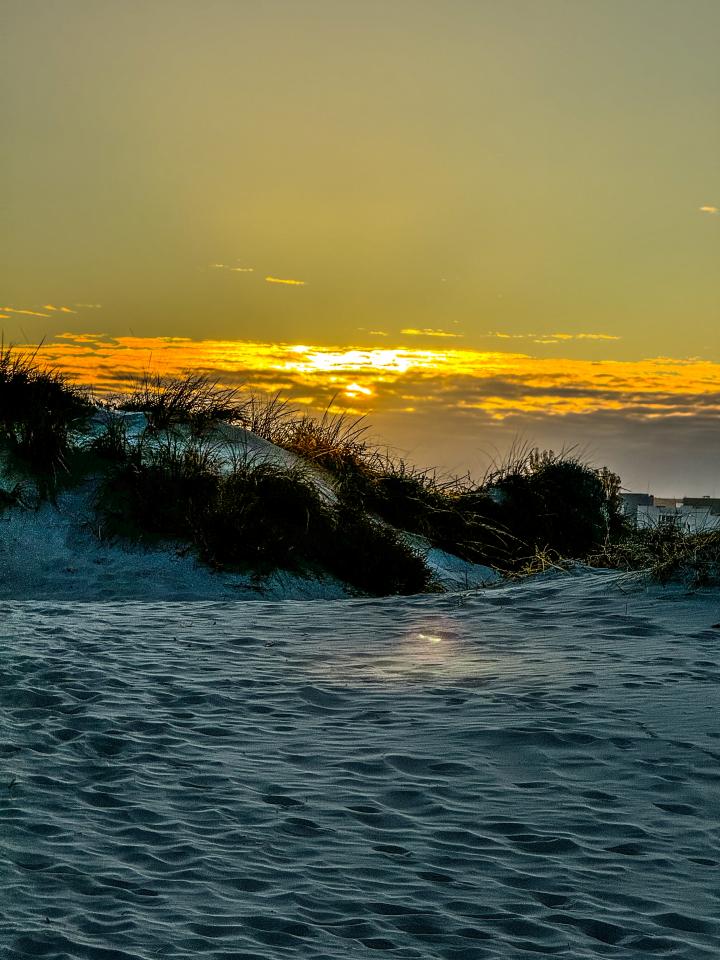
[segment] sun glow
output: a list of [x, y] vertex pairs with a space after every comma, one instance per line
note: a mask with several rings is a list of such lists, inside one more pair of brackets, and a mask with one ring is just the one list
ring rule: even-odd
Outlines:
[[345, 395], [351, 398], [355, 398], [361, 395], [369, 397], [373, 395], [373, 391], [369, 388], [356, 383], [350, 383], [345, 389]]

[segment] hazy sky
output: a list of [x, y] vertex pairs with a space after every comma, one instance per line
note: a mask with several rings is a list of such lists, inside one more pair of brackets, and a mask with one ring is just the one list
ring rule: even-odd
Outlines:
[[649, 357], [720, 359], [720, 79], [719, 0], [191, 0], [0, 0], [3, 223], [0, 311], [6, 339], [36, 341], [65, 331], [127, 337], [179, 336], [200, 339], [519, 352], [538, 358], [634, 361]]

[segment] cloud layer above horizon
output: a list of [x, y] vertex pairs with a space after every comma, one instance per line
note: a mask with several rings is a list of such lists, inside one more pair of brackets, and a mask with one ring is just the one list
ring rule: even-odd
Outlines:
[[[122, 391], [149, 370], [173, 377], [187, 370], [201, 371], [225, 384], [242, 385], [245, 389], [282, 393], [313, 408], [325, 408], [334, 397], [334, 405], [357, 412], [376, 411], [405, 412], [433, 408], [468, 412], [477, 411], [496, 421], [533, 412], [552, 417], [620, 410], [629, 418], [647, 419], [691, 417], [701, 412], [720, 416], [720, 363], [696, 358], [655, 357], [637, 361], [540, 358], [525, 353], [458, 349], [431, 349], [359, 347], [329, 347], [249, 341], [221, 341], [166, 337], [146, 338], [67, 333], [42, 346], [40, 357], [66, 371], [72, 378], [104, 393]], [[366, 401], [360, 411], [349, 400], [360, 394]]]
[[100, 397], [123, 392], [148, 373], [171, 377], [193, 370], [246, 393], [280, 394], [299, 408], [319, 413], [327, 409], [367, 417], [376, 437], [422, 466], [436, 466], [456, 472], [483, 470], [489, 459], [500, 457], [519, 436], [545, 447], [582, 447], [594, 459], [617, 470], [629, 486], [642, 487], [655, 482], [655, 492], [673, 493], [669, 485], [679, 486], [685, 494], [716, 491], [720, 467], [720, 363], [694, 358], [653, 357], [638, 361], [600, 361], [534, 357], [525, 353], [475, 350], [356, 347], [321, 347], [305, 344], [126, 337], [68, 333], [42, 346], [37, 359], [60, 368], [74, 381], [93, 387]]

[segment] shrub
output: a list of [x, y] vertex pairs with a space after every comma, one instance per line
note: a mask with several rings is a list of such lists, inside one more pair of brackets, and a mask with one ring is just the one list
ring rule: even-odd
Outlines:
[[202, 557], [215, 566], [250, 568], [265, 570], [277, 567], [296, 569], [304, 562], [313, 561], [316, 541], [325, 536], [329, 523], [326, 510], [316, 489], [299, 470], [265, 463], [239, 462], [230, 474], [219, 478], [214, 494], [196, 515], [194, 535]]
[[334, 516], [330, 534], [324, 542], [319, 544], [319, 558], [325, 567], [341, 579], [366, 592], [377, 595], [422, 593], [427, 590], [431, 579], [429, 570], [420, 554], [401, 541], [395, 531], [369, 517], [360, 510], [347, 506], [341, 506]]
[[497, 500], [499, 507], [497, 519], [518, 544], [523, 555], [515, 557], [515, 562], [524, 561], [538, 550], [550, 550], [566, 558], [579, 559], [585, 558], [611, 535], [615, 535], [621, 528], [618, 497], [614, 491], [616, 478], [607, 470], [599, 471], [568, 453], [555, 454], [551, 451], [531, 450], [507, 469], [497, 471], [486, 480], [486, 490]]
[[197, 443], [183, 443], [168, 435], [157, 447], [140, 440], [126, 460], [107, 476], [99, 488], [96, 505], [106, 531], [111, 536], [119, 535], [141, 540], [168, 539], [193, 541], [198, 517], [205, 508], [205, 504], [216, 496], [219, 483], [219, 470], [208, 449]]

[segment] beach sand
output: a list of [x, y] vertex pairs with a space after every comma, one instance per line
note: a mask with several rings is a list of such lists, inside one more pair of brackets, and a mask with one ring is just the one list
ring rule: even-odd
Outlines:
[[468, 593], [402, 598], [252, 603], [226, 600], [0, 601], [1, 957], [114, 958], [399, 958], [644, 957], [716, 958], [720, 947], [720, 639], [718, 594], [628, 584], [615, 573], [579, 571]]

